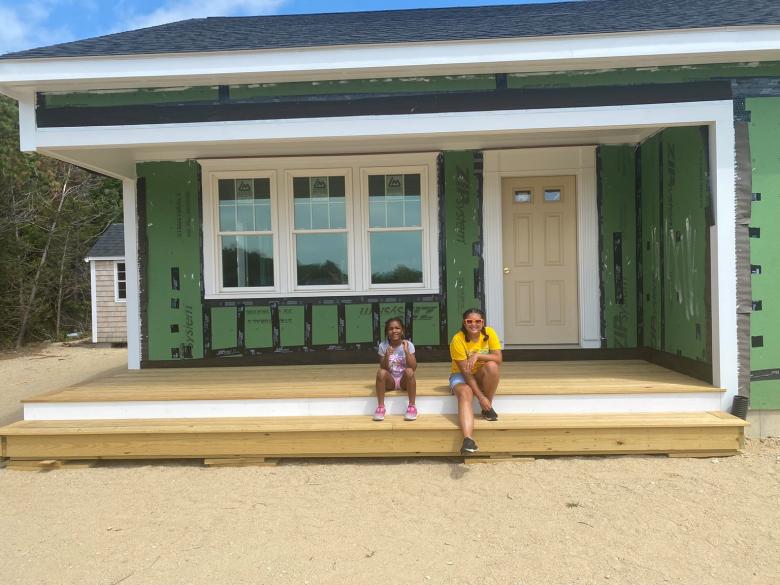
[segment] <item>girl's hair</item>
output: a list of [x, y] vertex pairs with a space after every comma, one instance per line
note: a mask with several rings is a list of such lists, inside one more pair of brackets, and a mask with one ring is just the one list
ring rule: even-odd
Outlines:
[[[481, 332], [483, 336], [483, 341], [488, 341], [489, 336], [485, 329], [486, 325], [486, 318], [485, 313], [482, 309], [476, 308], [469, 308], [463, 313], [462, 320], [466, 321], [465, 320], [468, 315], [474, 313], [480, 315], [483, 321]], [[461, 330], [466, 338], [467, 340], [469, 335], [468, 331], [465, 326], [465, 323], [462, 323]]]
[[400, 325], [402, 332], [402, 338], [406, 337], [405, 336], [405, 327], [402, 318], [398, 317], [392, 317], [387, 319], [385, 323], [384, 328], [385, 338], [388, 334], [388, 328], [392, 322], [396, 322]]

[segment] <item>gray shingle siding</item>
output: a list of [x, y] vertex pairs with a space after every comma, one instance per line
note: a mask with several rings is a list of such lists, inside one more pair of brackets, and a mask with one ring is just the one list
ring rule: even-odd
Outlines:
[[364, 12], [194, 19], [3, 55], [2, 59], [73, 57], [273, 49], [304, 47], [534, 37], [756, 25], [780, 25], [780, 0], [590, 0], [559, 3]]

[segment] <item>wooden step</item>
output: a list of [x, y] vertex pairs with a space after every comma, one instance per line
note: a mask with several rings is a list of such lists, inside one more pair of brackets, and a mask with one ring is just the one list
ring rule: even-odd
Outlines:
[[[452, 456], [458, 454], [462, 438], [455, 415], [426, 415], [413, 422], [403, 421], [402, 417], [389, 417], [381, 424], [363, 416], [298, 417], [164, 420], [21, 421], [0, 429], [3, 457], [20, 460], [200, 458], [250, 457], [273, 458], [304, 457], [339, 457]], [[645, 453], [707, 453], [732, 454], [738, 452], [742, 445], [745, 422], [728, 414], [717, 412], [589, 415], [502, 415], [498, 422], [476, 421], [474, 437], [480, 445], [480, 456], [493, 454], [526, 456]]]
[[[373, 397], [376, 366], [363, 364], [347, 365], [231, 367], [126, 371], [102, 377], [61, 390], [40, 395], [24, 400], [24, 404], [222, 400], [248, 400], [314, 398], [360, 398]], [[707, 383], [641, 360], [616, 360], [611, 361], [529, 362], [503, 363], [501, 370], [500, 395], [576, 395], [621, 394], [629, 395], [699, 393], [721, 394], [724, 390]], [[426, 363], [419, 366], [416, 374], [418, 396], [449, 396], [450, 363]]]

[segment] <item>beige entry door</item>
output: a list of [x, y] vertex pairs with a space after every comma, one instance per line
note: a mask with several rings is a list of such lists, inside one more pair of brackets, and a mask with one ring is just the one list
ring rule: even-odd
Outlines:
[[502, 216], [504, 313], [505, 343], [516, 345], [555, 344], [579, 344], [579, 324], [577, 270], [577, 236], [575, 176], [544, 177], [504, 178], [502, 182]]

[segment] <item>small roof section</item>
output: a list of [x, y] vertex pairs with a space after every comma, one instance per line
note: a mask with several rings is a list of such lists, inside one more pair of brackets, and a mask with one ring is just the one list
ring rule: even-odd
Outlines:
[[125, 254], [124, 243], [124, 225], [120, 223], [110, 225], [100, 237], [87, 255], [87, 259], [116, 258], [124, 258]]
[[780, 25], [780, 3], [776, 0], [630, 0], [580, 0], [558, 3], [339, 13], [193, 19], [3, 55], [0, 59], [20, 59], [233, 51], [371, 44], [382, 44], [577, 35], [758, 25]]

